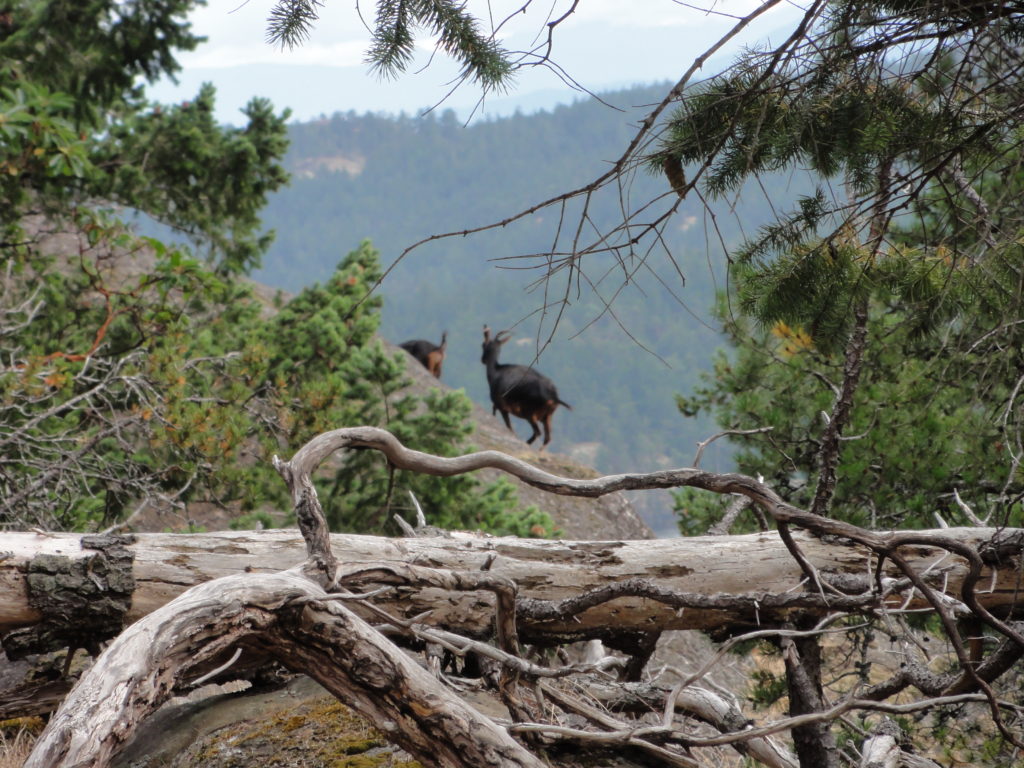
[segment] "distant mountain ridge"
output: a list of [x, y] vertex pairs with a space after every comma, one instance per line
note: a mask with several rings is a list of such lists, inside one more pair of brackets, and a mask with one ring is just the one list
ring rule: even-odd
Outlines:
[[[496, 231], [429, 242], [406, 256], [383, 281], [383, 336], [396, 343], [413, 338], [439, 339], [443, 329], [450, 333], [443, 380], [452, 387], [464, 387], [475, 402], [490, 407], [484, 371], [479, 361], [482, 327], [515, 328], [516, 338], [503, 349], [502, 362], [533, 363], [554, 381], [575, 410], [556, 413], [552, 449], [576, 456], [604, 472], [643, 471], [690, 464], [697, 444], [717, 430], [708, 420], [683, 419], [675, 405], [675, 394], [690, 391], [721, 342], [710, 312], [726, 263], [699, 199], [684, 201], [667, 232], [675, 263], [656, 251], [628, 266], [634, 272], [617, 293], [614, 287], [628, 265], [594, 259], [584, 264], [585, 278], [544, 284], [536, 260], [516, 257], [550, 250], [552, 224], [557, 222], [558, 208], [546, 209]], [[290, 126], [291, 146], [285, 162], [294, 175], [290, 187], [272, 196], [264, 221], [278, 237], [255, 279], [289, 291], [328, 277], [343, 254], [368, 237], [389, 266], [407, 246], [441, 232], [459, 231], [497, 221], [598, 176], [624, 150], [638, 122], [665, 93], [665, 86], [649, 86], [600, 95], [603, 101], [622, 107], [619, 112], [593, 99], [535, 114], [480, 121], [465, 127], [450, 110], [419, 117], [346, 113]], [[628, 180], [635, 199], [651, 199], [671, 191], [663, 177], [637, 170]], [[562, 296], [569, 304], [551, 343], [538, 334], [539, 322]], [[739, 211], [747, 233], [770, 216], [771, 205], [763, 197]], [[592, 215], [599, 225], [620, 214], [616, 196], [594, 200]], [[710, 446], [703, 462], [710, 468], [730, 469], [728, 447], [720, 440]], [[737, 241], [741, 231], [720, 220], [726, 240]]]

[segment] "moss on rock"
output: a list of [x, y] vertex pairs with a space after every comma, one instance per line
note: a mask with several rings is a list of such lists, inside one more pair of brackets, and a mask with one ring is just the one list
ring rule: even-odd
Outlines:
[[260, 720], [236, 723], [214, 732], [190, 747], [173, 761], [173, 766], [203, 768], [247, 768], [253, 765], [275, 768], [419, 768], [419, 764], [384, 739], [378, 732], [352, 711], [329, 696], [322, 696], [299, 704], [294, 708], [272, 714]]

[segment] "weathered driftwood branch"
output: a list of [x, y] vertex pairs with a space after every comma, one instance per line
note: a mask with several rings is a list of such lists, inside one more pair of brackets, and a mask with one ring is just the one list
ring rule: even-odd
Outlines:
[[[307, 531], [321, 560], [342, 553], [343, 577], [358, 584], [360, 564], [428, 563], [454, 571], [483, 569], [487, 557], [491, 571], [520, 585], [522, 597], [555, 601], [580, 596], [586, 587], [597, 590], [631, 578], [651, 581], [651, 595], [659, 588], [677, 593], [674, 607], [633, 600], [623, 610], [622, 599], [594, 606], [587, 614], [596, 624], [613, 616], [618, 622], [634, 620], [658, 628], [707, 628], [777, 622], [797, 610], [823, 613], [832, 607], [849, 608], [852, 600], [867, 608], [878, 597], [868, 581], [860, 596], [823, 595], [821, 590], [792, 591], [799, 579], [789, 556], [779, 548], [774, 534], [701, 540], [632, 543], [513, 542], [493, 539], [391, 542], [350, 537], [327, 539], [326, 528]], [[800, 556], [811, 572], [869, 574], [894, 553], [923, 573], [943, 549], [959, 556], [929, 573], [929, 579], [973, 608], [1004, 614], [1017, 598], [1014, 576], [1024, 532], [987, 529], [947, 529], [925, 532], [875, 533], [806, 513], [782, 502], [765, 484], [744, 476], [707, 473], [690, 469], [579, 480], [556, 477], [506, 455], [490, 451], [448, 459], [406, 450], [388, 433], [371, 427], [332, 431], [312, 440], [283, 471], [301, 508], [316, 496], [304, 484], [295, 485], [297, 460], [307, 471], [331, 451], [344, 447], [374, 447], [384, 452], [395, 466], [436, 474], [454, 474], [483, 467], [499, 467], [551, 492], [594, 496], [625, 488], [699, 487], [722, 493], [738, 493], [768, 510], [778, 521], [806, 528], [816, 536], [794, 534]], [[180, 536], [142, 537], [128, 548], [135, 556], [132, 573], [139, 583], [125, 618], [136, 619], [191, 584], [246, 568], [279, 570], [302, 560], [301, 541], [289, 533], [199, 535], [184, 545]], [[10, 628], [39, 621], [42, 615], [26, 588], [26, 561], [41, 555], [82, 558], [81, 546], [68, 540], [16, 536], [1, 547], [12, 553], [0, 566], [0, 626]], [[481, 631], [480, 612], [463, 610], [476, 598], [461, 601], [457, 611], [442, 611], [432, 619], [450, 628]], [[576, 616], [570, 625], [551, 621], [531, 624], [534, 639], [557, 638], [560, 632], [587, 631]], [[432, 594], [416, 610], [434, 606]], [[921, 601], [912, 599], [908, 607], [921, 607]]]
[[[623, 685], [607, 685], [593, 684], [587, 688], [588, 693], [604, 706], [613, 712], [653, 710], [668, 708], [709, 724], [723, 733], [740, 733], [752, 724], [735, 705], [719, 694], [701, 686], [680, 684], [671, 690], [650, 683], [628, 683]], [[769, 737], [758, 737], [737, 745], [738, 751], [749, 756], [768, 768], [797, 768], [797, 762], [795, 757]], [[545, 694], [549, 692], [549, 687], [544, 687]]]
[[251, 633], [265, 628], [273, 619], [275, 610], [291, 598], [305, 594], [314, 586], [310, 581], [293, 574], [258, 577], [273, 580], [273, 586], [261, 586], [255, 578], [244, 576], [218, 580], [196, 587], [128, 628], [112, 643], [70, 693], [45, 730], [27, 762], [25, 768], [52, 768], [56, 766], [105, 765], [132, 733], [136, 724], [169, 697], [177, 680], [187, 678], [196, 664], [211, 660]]
[[126, 630], [110, 646], [69, 695], [38, 742], [25, 768], [56, 768], [61, 766], [104, 765], [132, 734], [136, 725], [169, 698], [176, 683], [187, 678], [194, 669], [238, 645], [264, 652], [292, 670], [308, 674], [369, 719], [389, 737], [427, 765], [540, 767], [544, 764], [510, 738], [505, 730], [476, 712], [413, 661], [337, 601], [319, 602], [328, 594], [297, 571], [270, 575], [226, 577], [194, 588]]
[[[305, 562], [292, 571], [262, 576], [248, 575], [230, 576], [193, 588], [136, 623], [118, 637], [83, 676], [44, 730], [27, 762], [28, 768], [56, 768], [86, 765], [103, 767], [134, 733], [139, 722], [154, 711], [194, 668], [234, 645], [253, 646], [295, 671], [307, 672], [425, 764], [463, 768], [479, 766], [541, 768], [543, 763], [509, 736], [507, 732], [463, 702], [384, 637], [323, 590], [336, 588], [341, 573], [310, 474], [324, 457], [313, 440], [290, 462], [273, 461], [292, 493], [307, 555]], [[510, 652], [516, 651], [514, 584], [486, 575], [473, 583], [497, 592], [499, 634]], [[502, 674], [503, 694], [508, 679]]]
[[[447, 477], [485, 467], [496, 467], [516, 476], [525, 482], [553, 493], [594, 497], [615, 491], [663, 488], [694, 487], [718, 493], [737, 493], [749, 498], [772, 516], [781, 529], [793, 524], [817, 535], [843, 537], [867, 547], [878, 557], [893, 560], [922, 593], [929, 604], [940, 616], [963, 664], [957, 632], [947, 619], [941, 601], [908, 567], [901, 550], [921, 544], [940, 547], [963, 558], [969, 567], [961, 589], [962, 600], [984, 623], [1023, 646], [1024, 635], [996, 617], [978, 599], [977, 590], [986, 562], [983, 549], [952, 539], [931, 535], [923, 542], [915, 531], [882, 533], [871, 532], [857, 526], [802, 510], [787, 503], [764, 483], [744, 475], [709, 473], [690, 468], [642, 474], [620, 474], [589, 480], [568, 479], [552, 475], [500, 452], [486, 451], [453, 458], [442, 458], [407, 449], [390, 433], [376, 428], [360, 427], [335, 430], [314, 438], [303, 450], [319, 460], [340, 448], [365, 447], [380, 450], [394, 467]], [[803, 554], [787, 539], [791, 553], [821, 592], [821, 583]], [[1020, 551], [1020, 536], [1011, 539], [1016, 554]]]
[[893, 720], [885, 716], [869, 738], [865, 740], [861, 750], [862, 755], [860, 768], [942, 768], [939, 764], [927, 758], [903, 751], [900, 745], [903, 737], [902, 728]]
[[[313, 438], [295, 457], [302, 456], [303, 464], [309, 467], [337, 450], [349, 448], [370, 448], [380, 451], [395, 468], [439, 476], [452, 476], [486, 468], [499, 469], [533, 486], [555, 494], [588, 497], [596, 497], [621, 490], [644, 490], [692, 487], [720, 494], [740, 494], [765, 509], [778, 522], [787, 523], [821, 536], [837, 536], [859, 543], [884, 556], [919, 543], [917, 531], [895, 532], [872, 532], [851, 524], [813, 514], [785, 502], [766, 484], [748, 476], [734, 473], [713, 473], [691, 468], [611, 475], [590, 479], [573, 479], [553, 475], [518, 459], [497, 451], [484, 451], [451, 458], [440, 457], [408, 449], [386, 430], [372, 427], [355, 427], [330, 431]], [[944, 542], [931, 532], [927, 546], [948, 547], [959, 554], [965, 553], [953, 537]], [[1015, 538], [1000, 539], [1013, 553], [1020, 552], [1023, 534]]]

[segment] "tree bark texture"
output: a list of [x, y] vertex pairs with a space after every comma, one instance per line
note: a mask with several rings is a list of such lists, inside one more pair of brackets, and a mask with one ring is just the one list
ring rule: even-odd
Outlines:
[[[797, 531], [792, 534], [809, 562], [844, 594], [820, 594], [801, 586], [802, 572], [776, 533], [634, 541], [590, 542], [527, 540], [464, 534], [433, 538], [399, 539], [333, 534], [330, 545], [340, 564], [341, 583], [354, 591], [370, 584], [396, 587], [374, 599], [383, 608], [406, 618], [430, 611], [424, 622], [481, 638], [492, 632], [495, 597], [484, 582], [505, 581], [518, 585], [517, 626], [522, 641], [541, 644], [608, 636], [611, 627], [620, 634], [677, 629], [736, 631], [822, 616], [832, 611], [903, 605], [906, 595], [896, 590], [883, 599], [871, 591], [875, 557], [863, 547]], [[130, 623], [164, 605], [186, 589], [225, 575], [277, 572], [304, 562], [305, 543], [297, 530], [185, 534], [137, 534], [126, 546], [134, 588], [126, 611], [112, 610], [112, 617]], [[91, 575], [98, 554], [74, 534], [5, 533], [0, 538], [0, 626], [5, 638], [14, 630], [60, 619], [46, 612], [38, 593], [54, 582], [30, 578], [41, 562], [70, 574], [74, 563], [80, 575], [59, 579], [65, 591], [81, 591], [83, 611], [102, 601], [104, 590]], [[928, 545], [930, 537], [992, 551], [1019, 551], [1024, 532], [1016, 529], [952, 528], [914, 532], [915, 545], [901, 548], [904, 557], [933, 588], [957, 599], [968, 570], [964, 560]], [[1020, 562], [1016, 556], [983, 567], [976, 596], [981, 605], [998, 615], [1010, 614], [1019, 597]], [[63, 620], [73, 628], [80, 620], [73, 601], [64, 603]], [[927, 607], [916, 592], [906, 607]], [[62, 643], [68, 634], [53, 630], [51, 642]], [[901, 576], [887, 560], [885, 578]], [[54, 649], [44, 641], [33, 650]], [[427, 588], [404, 591], [404, 585]]]
[[64, 647], [89, 649], [95, 656], [101, 643], [116, 636], [121, 630], [136, 587], [132, 566], [133, 554], [123, 547], [128, 539], [116, 536], [82, 536], [80, 542], [83, 557], [69, 558], [55, 552], [32, 557], [22, 572], [23, 584], [30, 609], [39, 615], [39, 620], [28, 627], [8, 633], [3, 639], [3, 647], [9, 659], [17, 659], [36, 650]]
[[[821, 682], [822, 659], [819, 637], [783, 637], [781, 642], [786, 671], [787, 688], [789, 696], [789, 715], [794, 716], [819, 713], [827, 709]], [[795, 749], [801, 768], [838, 768], [839, 760], [837, 744], [828, 721], [795, 726], [791, 731]]]

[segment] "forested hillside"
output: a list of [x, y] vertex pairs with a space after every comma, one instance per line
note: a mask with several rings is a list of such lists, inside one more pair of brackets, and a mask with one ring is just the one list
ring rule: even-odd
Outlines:
[[[462, 125], [451, 110], [421, 117], [342, 114], [290, 127], [291, 146], [286, 161], [293, 183], [272, 197], [263, 219], [277, 237], [256, 278], [291, 291], [329, 275], [340, 255], [362, 238], [370, 238], [388, 265], [410, 245], [433, 234], [468, 229], [498, 220], [600, 174], [626, 143], [635, 123], [663, 87], [655, 86], [608, 94], [554, 110]], [[716, 431], [707, 420], [683, 419], [675, 405], [675, 393], [689, 391], [721, 342], [709, 310], [726, 267], [716, 235], [697, 197], [685, 203], [669, 244], [676, 263], [657, 253], [632, 275], [625, 290], [615, 296], [625, 265], [589, 263], [588, 278], [569, 285], [570, 307], [537, 364], [574, 409], [556, 413], [552, 450], [575, 453], [607, 472], [689, 464], [697, 442]], [[431, 242], [411, 252], [384, 280], [383, 334], [395, 342], [414, 337], [438, 341], [443, 330], [450, 332], [444, 380], [482, 403], [489, 403], [484, 371], [479, 361], [482, 325], [516, 329], [516, 338], [504, 348], [503, 361], [530, 363], [551, 324], [537, 311], [567, 290], [564, 281], [538, 286], [540, 261], [513, 257], [550, 250], [551, 210], [495, 231]], [[748, 232], [771, 213], [762, 193], [744, 202], [742, 216], [722, 222], [724, 237], [733, 243], [740, 238], [739, 218]], [[638, 171], [630, 181], [637, 198], [667, 192], [665, 178]], [[618, 195], [604, 195], [594, 201], [594, 218], [611, 220], [620, 215]], [[707, 461], [722, 468], [728, 464], [725, 445], [709, 449]], [[602, 310], [614, 296], [613, 315]], [[596, 281], [608, 269], [613, 279]]]

